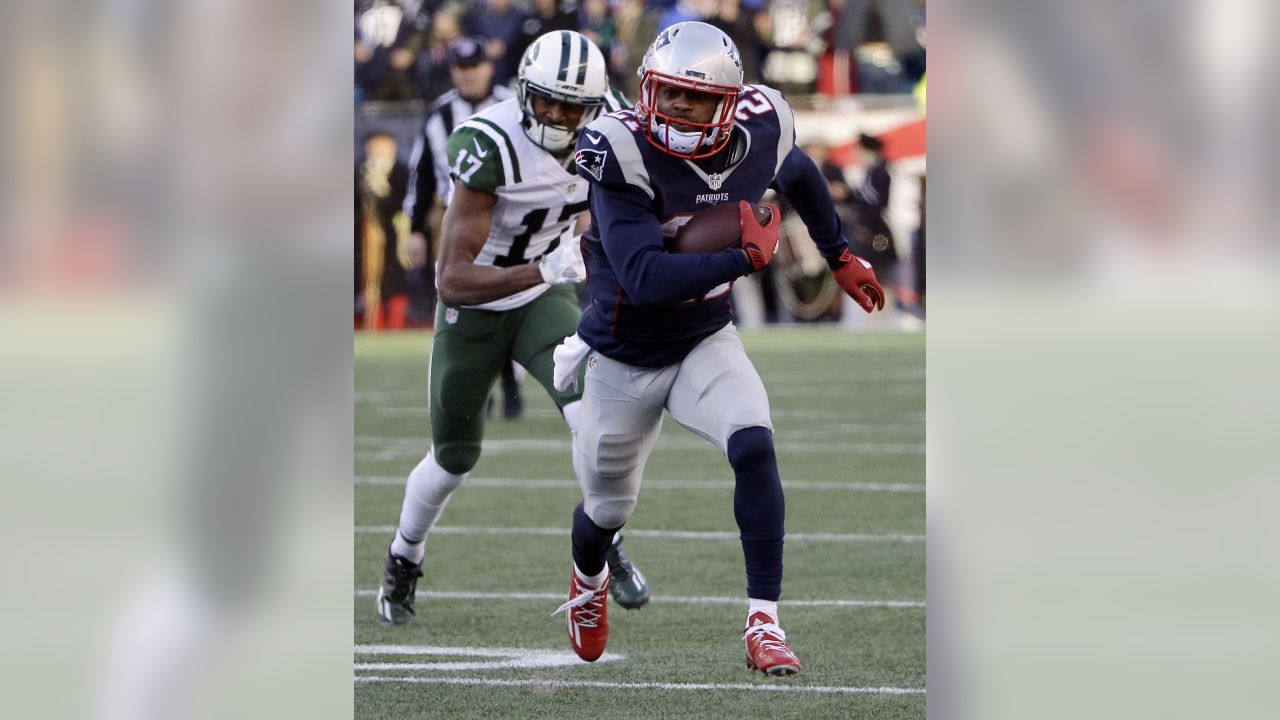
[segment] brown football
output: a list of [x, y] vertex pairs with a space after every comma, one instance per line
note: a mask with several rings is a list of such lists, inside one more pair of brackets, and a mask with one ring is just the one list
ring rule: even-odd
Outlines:
[[[729, 248], [739, 246], [741, 242], [738, 202], [729, 202], [714, 206], [695, 215], [679, 228], [673, 237], [666, 240], [665, 246], [669, 252], [688, 253], [703, 253], [716, 252]], [[752, 205], [758, 223], [763, 226], [769, 222], [774, 209], [764, 205]]]

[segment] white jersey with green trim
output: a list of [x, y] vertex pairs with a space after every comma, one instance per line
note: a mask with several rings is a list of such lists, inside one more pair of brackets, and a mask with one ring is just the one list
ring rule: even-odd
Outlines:
[[[449, 138], [447, 152], [451, 177], [474, 190], [496, 195], [488, 238], [474, 261], [478, 265], [508, 267], [534, 262], [564, 242], [576, 242], [574, 231], [578, 217], [588, 209], [588, 185], [564, 164], [572, 162], [572, 154], [559, 159], [531, 141], [521, 126], [522, 112], [516, 99], [510, 99], [495, 105], [459, 123]], [[527, 304], [547, 290], [549, 285], [540, 284], [503, 298], [470, 307], [487, 310], [510, 310]], [[453, 190], [451, 185], [445, 198], [446, 204], [451, 200]]]

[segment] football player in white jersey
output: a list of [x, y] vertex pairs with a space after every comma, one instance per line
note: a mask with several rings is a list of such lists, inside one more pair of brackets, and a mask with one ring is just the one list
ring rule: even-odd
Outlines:
[[[447, 187], [437, 279], [439, 297], [429, 377], [432, 443], [425, 457], [409, 474], [398, 529], [388, 551], [385, 572], [376, 603], [379, 620], [388, 625], [406, 625], [415, 617], [414, 601], [427, 535], [480, 456], [486, 398], [503, 367], [514, 359], [545, 387], [575, 434], [581, 396], [578, 386], [561, 392], [553, 386], [553, 350], [576, 329], [581, 314], [573, 285], [586, 278], [577, 235], [578, 220], [588, 208], [588, 184], [573, 172], [573, 149], [580, 130], [603, 111], [619, 110], [618, 97], [608, 86], [603, 53], [585, 37], [573, 31], [555, 31], [539, 37], [526, 51], [518, 68], [517, 97], [497, 104], [461, 122], [450, 136], [446, 150], [453, 184]], [[627, 609], [639, 607], [649, 599], [649, 585], [620, 548], [621, 537], [614, 538], [608, 555], [614, 600]]]

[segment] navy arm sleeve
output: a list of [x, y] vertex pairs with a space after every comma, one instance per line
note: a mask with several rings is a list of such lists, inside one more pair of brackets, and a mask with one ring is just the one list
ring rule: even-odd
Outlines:
[[824, 257], [830, 261], [839, 257], [849, 245], [843, 235], [842, 223], [835, 210], [834, 205], [826, 180], [808, 155], [794, 146], [783, 162], [771, 186], [788, 199], [806, 226], [812, 238]]
[[628, 297], [638, 305], [674, 304], [705, 294], [717, 286], [747, 274], [752, 268], [745, 254], [736, 248], [714, 253], [667, 253], [663, 247], [661, 228], [647, 196], [640, 189], [596, 184], [591, 187], [591, 212], [606, 255]]
[[887, 211], [889, 205], [891, 181], [888, 169], [882, 163], [874, 169], [869, 179], [871, 189], [875, 197], [867, 199], [881, 212]]

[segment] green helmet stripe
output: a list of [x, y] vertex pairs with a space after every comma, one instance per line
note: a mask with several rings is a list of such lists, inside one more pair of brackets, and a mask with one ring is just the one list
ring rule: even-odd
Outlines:
[[560, 32], [562, 46], [559, 61], [559, 67], [557, 79], [562, 82], [566, 82], [568, 78], [570, 43], [571, 36], [568, 30]]
[[580, 86], [585, 83], [589, 56], [588, 41], [585, 36], [579, 35], [580, 54], [579, 57], [580, 61], [578, 73], [576, 80], [576, 84]]

